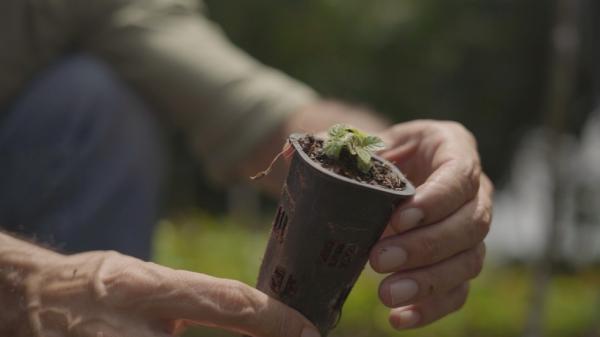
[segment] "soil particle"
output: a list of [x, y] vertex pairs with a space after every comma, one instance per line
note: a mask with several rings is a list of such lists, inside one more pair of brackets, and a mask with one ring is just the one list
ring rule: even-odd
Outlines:
[[405, 189], [406, 183], [403, 177], [398, 175], [382, 162], [374, 158], [372, 167], [369, 172], [365, 173], [359, 170], [354, 159], [351, 154], [344, 150], [341, 152], [339, 160], [335, 160], [326, 156], [323, 152], [323, 140], [318, 139], [311, 135], [308, 135], [298, 140], [304, 151], [311, 159], [318, 163], [323, 167], [337, 174], [360, 182], [383, 187], [397, 191]]

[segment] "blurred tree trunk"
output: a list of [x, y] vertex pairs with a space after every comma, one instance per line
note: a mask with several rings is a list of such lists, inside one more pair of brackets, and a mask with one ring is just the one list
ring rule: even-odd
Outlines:
[[577, 78], [577, 63], [579, 47], [579, 29], [578, 25], [580, 0], [555, 0], [555, 23], [551, 33], [550, 61], [545, 99], [543, 106], [543, 118], [547, 133], [548, 152], [546, 157], [553, 183], [552, 197], [553, 201], [551, 219], [547, 233], [544, 250], [534, 267], [531, 304], [524, 331], [524, 337], [541, 337], [543, 333], [545, 306], [552, 274], [553, 265], [560, 253], [560, 234], [563, 228], [562, 215], [564, 188], [568, 174], [564, 172], [561, 153], [561, 138], [565, 131], [570, 109], [570, 102], [573, 96]]
[[[594, 111], [600, 111], [600, 1], [596, 0], [588, 0], [585, 2], [586, 26], [589, 30], [590, 36], [588, 40], [591, 44], [590, 49], [590, 56], [588, 59], [590, 63], [590, 68], [592, 72], [593, 91], [594, 97], [593, 101], [594, 107]], [[587, 337], [600, 337], [600, 319], [598, 319], [592, 322], [588, 332]], [[596, 317], [600, 317], [600, 290], [598, 290], [596, 305]]]
[[589, 59], [591, 63], [590, 67], [592, 71], [593, 75], [594, 105], [595, 110], [600, 108], [600, 1], [596, 0], [587, 0], [586, 5], [587, 21], [590, 33], [591, 55]]

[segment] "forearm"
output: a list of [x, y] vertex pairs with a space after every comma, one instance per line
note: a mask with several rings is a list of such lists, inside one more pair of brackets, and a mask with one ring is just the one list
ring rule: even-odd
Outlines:
[[[253, 150], [239, 166], [237, 172], [245, 180], [268, 167], [272, 160], [281, 150], [289, 134], [296, 132], [307, 133], [316, 133], [324, 131], [335, 123], [344, 123], [356, 126], [364, 130], [371, 132], [381, 131], [390, 124], [386, 119], [363, 107], [353, 106], [333, 101], [319, 101], [294, 113], [272, 133], [269, 137]], [[288, 169], [287, 164], [284, 160], [280, 160], [274, 164], [270, 173], [258, 182], [268, 192], [274, 195], [278, 194]]]

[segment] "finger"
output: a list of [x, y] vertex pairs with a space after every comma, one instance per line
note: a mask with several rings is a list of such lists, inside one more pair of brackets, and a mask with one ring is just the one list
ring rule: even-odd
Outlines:
[[393, 213], [390, 224], [397, 233], [401, 233], [416, 227], [438, 222], [454, 212], [467, 202], [471, 200], [476, 196], [479, 186], [481, 172], [479, 164], [474, 161], [451, 160], [443, 164], [427, 179], [425, 183], [417, 187], [414, 197]]
[[425, 225], [439, 221], [446, 217], [470, 200], [475, 197], [479, 188], [481, 169], [479, 157], [473, 136], [463, 127], [456, 123], [442, 122], [434, 123], [430, 122], [416, 131], [412, 130], [418, 145], [399, 146], [383, 154], [385, 158], [398, 163], [401, 168], [407, 167], [409, 178], [415, 178], [414, 183], [419, 184], [415, 196], [394, 213], [391, 222], [392, 227], [399, 233], [421, 225]]
[[170, 317], [174, 319], [183, 319], [194, 324], [210, 327], [215, 327], [256, 337], [316, 337], [320, 335], [314, 326], [298, 312], [261, 292], [240, 282], [184, 271], [177, 271], [176, 279], [168, 282], [163, 296], [159, 296], [152, 299], [151, 309], [154, 314], [163, 317]]
[[113, 306], [126, 308], [128, 311], [140, 313], [143, 317], [152, 317], [158, 322], [169, 320], [182, 320], [188, 323], [223, 329], [256, 337], [309, 337], [320, 336], [311, 323], [298, 312], [261, 292], [238, 281], [217, 278], [202, 274], [172, 269], [115, 253], [104, 254], [95, 285], [98, 294], [102, 294], [101, 300]]
[[385, 135], [380, 137], [386, 146], [383, 150], [379, 151], [378, 155], [395, 163], [401, 163], [406, 162], [406, 159], [412, 156], [417, 151], [419, 143], [419, 139], [411, 138], [407, 139], [403, 139], [402, 142], [395, 145], [389, 140], [388, 141], [389, 136]]
[[382, 281], [379, 290], [379, 294], [380, 298], [385, 305], [392, 308], [402, 306], [421, 301], [428, 297], [436, 296], [444, 294], [452, 289], [477, 276], [481, 272], [485, 255], [485, 247], [484, 243], [480, 243], [477, 247], [464, 252], [433, 266], [400, 273], [393, 274]]
[[407, 155], [422, 141], [427, 124], [432, 121], [418, 120], [414, 121], [397, 124], [390, 128], [378, 133], [377, 136], [386, 144], [386, 148], [379, 152], [381, 156], [389, 157], [403, 161], [403, 155]]
[[473, 135], [459, 123], [447, 121], [422, 120], [398, 124], [380, 134], [388, 148], [380, 152], [381, 156], [397, 164], [413, 183], [420, 185], [443, 163], [453, 158], [478, 158], [477, 145]]
[[434, 264], [475, 246], [481, 242], [489, 232], [492, 214], [492, 200], [483, 183], [478, 197], [468, 203], [449, 217], [438, 223], [412, 230], [401, 235], [389, 236], [379, 241], [372, 250], [370, 256], [370, 263], [374, 270], [381, 273], [385, 273], [421, 267]]
[[[462, 200], [467, 199], [466, 203], [474, 199], [471, 197], [467, 197], [467, 189], [469, 189], [468, 196], [471, 188], [478, 188], [476, 195], [477, 198], [485, 198], [488, 202], [490, 210], [494, 187], [492, 183], [485, 174], [480, 174], [479, 179], [479, 184], [463, 189], [462, 197], [455, 197], [450, 187], [439, 182], [439, 180], [428, 180], [428, 183], [419, 187], [414, 198], [408, 201], [402, 208], [395, 210], [388, 225], [398, 234], [442, 220], [458, 210], [465, 205]], [[451, 176], [453, 169], [449, 170], [439, 174]], [[438, 202], [438, 207], [434, 204]], [[460, 185], [457, 181], [456, 185]]]
[[390, 324], [397, 329], [417, 328], [431, 323], [461, 308], [466, 301], [468, 293], [468, 283], [465, 283], [445, 294], [429, 298], [417, 304], [391, 310], [389, 318]]

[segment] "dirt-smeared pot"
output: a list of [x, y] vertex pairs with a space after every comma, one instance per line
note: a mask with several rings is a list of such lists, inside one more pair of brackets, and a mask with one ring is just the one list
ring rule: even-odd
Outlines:
[[[293, 134], [289, 140], [295, 150], [274, 221], [271, 234], [261, 267], [257, 287], [258, 289], [296, 309], [313, 322], [324, 337], [337, 323], [345, 300], [365, 265], [370, 250], [382, 234], [394, 208], [414, 194], [414, 189], [408, 181], [405, 190], [397, 191], [366, 184], [334, 174], [309, 158], [298, 142], [303, 134]], [[375, 158], [399, 173], [394, 165], [380, 158]]]

